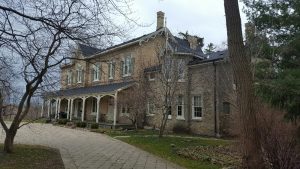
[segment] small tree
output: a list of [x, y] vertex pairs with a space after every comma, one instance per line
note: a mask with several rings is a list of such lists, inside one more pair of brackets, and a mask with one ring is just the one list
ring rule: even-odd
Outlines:
[[212, 43], [209, 43], [205, 49], [204, 49], [206, 54], [208, 54], [212, 52], [214, 52], [217, 47]]
[[10, 126], [6, 125], [0, 113], [0, 122], [6, 134], [4, 145], [4, 151], [10, 154], [13, 150], [13, 142], [18, 129], [21, 127], [20, 124], [27, 114], [30, 108], [32, 97], [41, 89], [42, 85], [47, 83], [48, 78], [52, 76], [51, 71], [66, 59], [68, 59], [68, 54], [67, 49], [76, 42], [88, 43], [97, 42], [104, 44], [114, 37], [124, 35], [121, 27], [115, 23], [114, 17], [122, 16], [128, 20], [128, 5], [126, 0], [116, 1], [108, 1], [94, 0], [90, 1], [74, 0], [47, 1], [45, 0], [30, 0], [25, 3], [22, 1], [14, 1], [4, 0], [0, 2], [0, 36], [1, 58], [9, 58], [18, 62], [18, 69], [16, 71], [24, 81], [24, 89], [18, 102], [18, 107], [14, 118]]

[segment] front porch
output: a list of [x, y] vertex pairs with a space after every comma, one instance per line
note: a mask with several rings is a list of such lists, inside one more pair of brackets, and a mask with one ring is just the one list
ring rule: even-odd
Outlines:
[[[63, 91], [59, 91], [56, 93], [49, 96], [45, 101], [43, 105], [46, 103], [47, 111], [47, 117], [54, 119], [59, 119], [63, 118], [72, 121], [92, 122], [97, 123], [108, 126], [113, 126], [113, 128], [119, 123], [120, 123], [119, 119], [123, 119], [125, 118], [120, 118], [120, 114], [118, 110], [118, 95], [120, 95], [122, 90], [126, 89], [132, 86], [132, 83], [126, 83], [120, 85], [112, 84], [116, 87], [112, 88], [112, 86], [109, 91], [100, 91], [108, 87], [103, 85], [102, 84], [102, 88], [95, 88], [99, 90], [95, 90], [92, 94], [89, 89], [96, 87], [91, 87], [75, 89], [71, 89]], [[44, 116], [44, 106], [43, 106], [41, 116]], [[126, 124], [124, 121], [119, 125], [128, 125], [128, 121]], [[70, 90], [74, 90], [71, 93]], [[76, 94], [80, 91], [80, 94]]]

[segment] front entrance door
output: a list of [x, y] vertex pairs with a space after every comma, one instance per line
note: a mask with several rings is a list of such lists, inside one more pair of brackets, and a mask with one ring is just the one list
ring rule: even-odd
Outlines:
[[78, 118], [81, 117], [82, 109], [82, 101], [81, 100], [77, 100], [77, 104], [75, 104], [76, 117]]

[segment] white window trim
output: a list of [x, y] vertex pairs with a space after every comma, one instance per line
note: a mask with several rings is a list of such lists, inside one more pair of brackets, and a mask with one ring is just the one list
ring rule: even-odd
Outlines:
[[[93, 82], [96, 82], [100, 80], [100, 78], [98, 77], [100, 77], [99, 74], [100, 76], [100, 72], [99, 68], [100, 70], [100, 65], [93, 65]], [[95, 78], [95, 73], [97, 73], [97, 78]]]
[[181, 120], [185, 120], [184, 115], [184, 98], [182, 94], [182, 103], [180, 104], [182, 107], [182, 114], [180, 117], [178, 114], [178, 108], [179, 104], [177, 102], [176, 111], [177, 115], [176, 119]]
[[[129, 55], [127, 56], [122, 59], [123, 63], [122, 71], [123, 73], [122, 77], [127, 77], [132, 75], [132, 72], [130, 72], [131, 67], [132, 65], [131, 66], [132, 62], [132, 57], [133, 56]], [[125, 74], [125, 66], [127, 66], [127, 72]], [[128, 64], [128, 66], [126, 60], [129, 59]]]
[[113, 63], [115, 62], [111, 61], [107, 63], [110, 65], [108, 66], [109, 72], [109, 80], [110, 80], [114, 79], [113, 74], [113, 70], [114, 72], [113, 67]]
[[155, 110], [155, 105], [153, 103], [147, 102], [147, 114], [145, 115], [150, 116], [154, 116], [156, 114], [154, 113], [150, 113], [150, 104], [153, 104]]
[[67, 76], [67, 85], [71, 85], [72, 83], [72, 72], [70, 71], [68, 71]]
[[[202, 94], [198, 95], [193, 95], [192, 98], [192, 119], [195, 120], [202, 120], [203, 116], [203, 96]], [[200, 105], [202, 109], [202, 110], [201, 114], [202, 112], [201, 116], [202, 115], [201, 117], [195, 117], [194, 104], [194, 97], [196, 96], [200, 96], [201, 98], [201, 105]]]
[[76, 72], [77, 74], [77, 82], [78, 84], [82, 83], [82, 78], [83, 74], [82, 76], [83, 71], [82, 73], [82, 69], [81, 65], [79, 65]]
[[151, 72], [149, 73], [148, 74], [148, 80], [151, 81], [155, 81], [155, 77], [153, 78], [151, 78], [150, 74], [155, 72]]

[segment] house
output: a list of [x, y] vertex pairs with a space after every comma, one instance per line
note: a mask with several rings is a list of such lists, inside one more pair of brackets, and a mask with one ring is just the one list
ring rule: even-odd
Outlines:
[[[120, 104], [124, 98], [129, 97], [128, 91], [133, 92], [142, 80], [146, 80], [147, 88], [152, 88], [150, 96], [160, 96], [162, 87], [159, 78], [169, 76], [166, 82], [171, 84], [171, 73], [174, 73], [177, 78], [173, 84], [176, 84], [176, 89], [174, 89], [172, 103], [168, 108], [169, 113], [166, 128], [171, 131], [177, 124], [185, 127], [194, 133], [205, 135], [215, 135], [226, 134], [232, 121], [233, 110], [233, 106], [235, 102], [235, 90], [230, 63], [227, 51], [221, 51], [212, 53], [205, 55], [202, 50], [201, 38], [186, 34], [186, 38], [181, 38], [174, 36], [164, 24], [164, 13], [160, 11], [157, 14], [157, 29], [153, 32], [117, 45], [104, 49], [95, 48], [82, 44], [78, 44], [78, 48], [73, 57], [78, 59], [71, 60], [70, 64], [65, 64], [61, 66], [61, 89], [54, 92], [48, 93], [45, 99], [48, 117], [59, 118], [59, 112], [66, 112], [68, 120], [93, 121], [97, 123], [105, 123], [113, 126], [130, 123], [127, 110]], [[146, 104], [144, 105], [147, 112], [144, 123], [151, 126], [158, 127], [161, 121], [163, 108], [158, 108], [152, 101], [153, 99], [149, 96]], [[166, 55], [170, 56], [173, 60], [170, 62], [164, 59], [159, 60]], [[173, 68], [166, 69], [167, 65], [173, 65], [177, 65], [176, 70]], [[162, 98], [158, 102], [163, 103], [167, 99], [160, 97], [155, 98]], [[161, 76], [163, 71], [165, 74]]]

